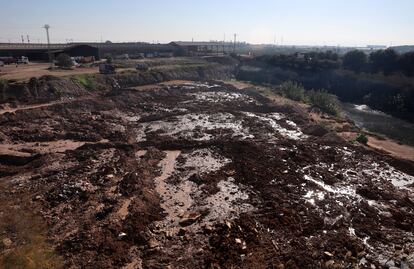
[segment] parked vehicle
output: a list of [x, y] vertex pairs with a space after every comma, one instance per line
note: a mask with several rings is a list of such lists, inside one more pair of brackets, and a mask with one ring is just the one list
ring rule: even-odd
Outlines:
[[145, 71], [149, 69], [148, 65], [144, 63], [138, 63], [136, 66], [136, 70]]
[[93, 56], [77, 56], [73, 57], [77, 63], [83, 63], [81, 64], [88, 63], [93, 63], [95, 61], [95, 57]]
[[72, 64], [74, 67], [78, 67], [80, 65], [75, 58], [76, 57], [71, 57]]
[[115, 67], [113, 65], [109, 64], [106, 64], [102, 63], [104, 64], [99, 64], [99, 72], [102, 74], [113, 74], [117, 73], [115, 71]]
[[28, 57], [24, 56], [20, 56], [22, 57], [18, 58], [17, 63], [20, 64], [29, 64], [29, 60]]

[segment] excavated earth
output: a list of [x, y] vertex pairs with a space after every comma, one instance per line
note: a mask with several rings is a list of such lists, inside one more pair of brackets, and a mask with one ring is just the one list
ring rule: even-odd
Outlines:
[[[380, 268], [414, 268], [414, 165], [350, 143], [312, 123], [306, 110], [300, 107], [276, 104], [261, 95], [254, 89], [238, 90], [232, 86], [216, 82], [183, 83], [179, 85], [171, 84], [152, 88], [115, 90], [76, 100], [8, 112], [0, 114], [0, 202], [9, 205], [0, 212], [27, 210], [44, 219], [47, 239], [61, 257], [64, 268]], [[7, 230], [1, 231], [9, 249], [19, 245], [18, 235]], [[5, 253], [5, 245], [0, 250]]]

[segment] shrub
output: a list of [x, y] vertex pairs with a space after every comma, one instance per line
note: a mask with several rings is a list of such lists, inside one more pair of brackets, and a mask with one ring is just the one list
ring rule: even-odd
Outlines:
[[61, 54], [57, 56], [56, 61], [56, 65], [60, 67], [67, 68], [69, 68], [73, 66], [73, 63], [71, 57], [67, 54]]
[[106, 54], [104, 58], [106, 59], [107, 64], [112, 64], [113, 62], [113, 58], [111, 54]]
[[287, 81], [281, 84], [281, 92], [284, 97], [294, 100], [299, 101], [304, 101], [305, 99], [305, 90], [302, 85], [292, 81]]
[[359, 133], [355, 139], [355, 141], [356, 141], [362, 144], [367, 145], [368, 141], [368, 137], [364, 134], [360, 133], [360, 135]]
[[319, 108], [324, 112], [332, 115], [337, 116], [340, 114], [340, 107], [339, 102], [336, 96], [328, 93], [324, 90], [318, 90], [316, 91], [312, 90], [307, 92], [307, 98], [309, 103]]
[[92, 75], [84, 74], [80, 74], [78, 75], [74, 75], [71, 80], [81, 85], [87, 89], [88, 90], [92, 90], [95, 88], [95, 84]]

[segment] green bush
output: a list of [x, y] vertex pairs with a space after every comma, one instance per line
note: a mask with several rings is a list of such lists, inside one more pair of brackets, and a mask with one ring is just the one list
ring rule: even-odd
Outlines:
[[324, 112], [332, 115], [337, 116], [340, 114], [340, 105], [338, 100], [336, 96], [328, 93], [324, 90], [312, 90], [307, 92], [307, 99], [310, 104], [317, 107], [323, 111]]
[[81, 85], [87, 89], [88, 90], [94, 90], [95, 88], [95, 84], [93, 75], [85, 74], [78, 74], [80, 75], [75, 75], [71, 78], [72, 80], [73, 81]]
[[281, 84], [281, 89], [280, 89], [283, 96], [290, 99], [298, 101], [304, 101], [305, 99], [305, 90], [303, 86], [295, 82], [291, 81], [287, 81]]
[[362, 144], [367, 145], [368, 141], [368, 137], [364, 134], [360, 133], [360, 135], [359, 133], [355, 139], [355, 141], [356, 141]]

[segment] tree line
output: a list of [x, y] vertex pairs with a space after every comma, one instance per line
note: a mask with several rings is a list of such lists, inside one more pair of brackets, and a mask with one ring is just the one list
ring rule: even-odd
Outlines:
[[273, 66], [292, 69], [302, 71], [320, 71], [324, 70], [344, 68], [358, 73], [362, 72], [373, 73], [382, 73], [385, 75], [389, 75], [395, 73], [401, 73], [407, 76], [414, 76], [414, 52], [408, 52], [403, 54], [399, 54], [392, 49], [388, 49], [384, 50], [378, 50], [368, 54], [360, 50], [351, 50], [341, 57], [336, 53], [331, 51], [321, 52], [296, 53], [288, 55], [280, 54], [282, 55], [262, 56], [258, 57], [258, 61], [263, 61]]
[[389, 75], [398, 72], [402, 73], [407, 76], [414, 76], [414, 52], [408, 52], [403, 54], [399, 54], [392, 49], [387, 49], [385, 50], [378, 50], [373, 52], [368, 55], [362, 51], [356, 50], [351, 51], [347, 53], [343, 56], [342, 62], [343, 68], [351, 70], [357, 72], [364, 72], [377, 73], [381, 72], [385, 75]]

